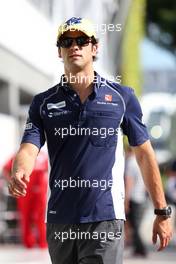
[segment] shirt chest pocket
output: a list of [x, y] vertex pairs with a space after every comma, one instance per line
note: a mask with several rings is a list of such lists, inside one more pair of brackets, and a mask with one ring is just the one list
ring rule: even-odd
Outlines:
[[89, 128], [91, 129], [90, 138], [91, 144], [92, 144], [97, 147], [103, 147], [107, 148], [111, 147], [116, 146], [119, 127], [121, 118], [115, 113], [105, 111], [107, 112], [88, 112], [87, 115]]

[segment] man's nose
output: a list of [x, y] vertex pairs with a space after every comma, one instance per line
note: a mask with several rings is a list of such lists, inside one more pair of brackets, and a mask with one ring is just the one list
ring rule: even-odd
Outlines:
[[70, 48], [74, 49], [78, 49], [79, 48], [78, 44], [77, 44], [75, 39], [74, 38], [72, 44]]

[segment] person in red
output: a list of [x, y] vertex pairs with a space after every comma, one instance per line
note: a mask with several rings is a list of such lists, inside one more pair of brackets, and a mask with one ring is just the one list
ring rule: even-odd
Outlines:
[[[28, 189], [27, 193], [25, 197], [21, 197], [17, 199], [17, 206], [20, 213], [20, 221], [22, 233], [22, 241], [25, 247], [31, 248], [38, 244], [40, 248], [47, 248], [46, 235], [45, 212], [46, 206], [47, 192], [48, 178], [47, 174], [48, 170], [48, 163], [47, 154], [43, 151], [41, 151], [38, 156], [35, 166], [30, 178], [31, 178], [27, 188]], [[14, 156], [13, 155], [6, 163], [3, 168], [3, 174], [9, 179]]]

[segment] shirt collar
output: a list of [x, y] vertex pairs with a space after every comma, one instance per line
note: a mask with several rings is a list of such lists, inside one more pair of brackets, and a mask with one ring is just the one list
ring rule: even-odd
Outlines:
[[98, 89], [99, 89], [101, 85], [101, 81], [102, 77], [95, 71], [94, 72], [94, 90], [96, 93], [97, 95]]
[[[61, 84], [62, 89], [65, 89], [63, 90], [70, 93], [74, 93], [74, 92], [73, 88], [72, 90], [65, 76], [65, 75], [64, 73], [61, 77], [60, 82], [60, 86]], [[95, 71], [94, 72], [94, 79], [93, 84], [94, 82], [93, 91], [94, 92], [97, 94], [99, 87], [100, 89], [102, 77]]]

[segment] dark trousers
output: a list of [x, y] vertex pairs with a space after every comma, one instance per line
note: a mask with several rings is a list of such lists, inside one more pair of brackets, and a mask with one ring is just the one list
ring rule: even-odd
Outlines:
[[132, 201], [130, 201], [130, 210], [128, 215], [127, 218], [129, 221], [132, 228], [132, 235], [133, 243], [134, 253], [138, 254], [138, 253], [142, 255], [146, 255], [146, 248], [142, 238], [139, 231], [142, 219], [143, 219], [143, 217], [145, 209], [145, 204], [143, 203], [136, 203]]
[[124, 220], [112, 220], [106, 221], [92, 223], [72, 224], [57, 224], [47, 223], [47, 238], [50, 256], [51, 258], [52, 264], [122, 264], [123, 262], [124, 233]]

